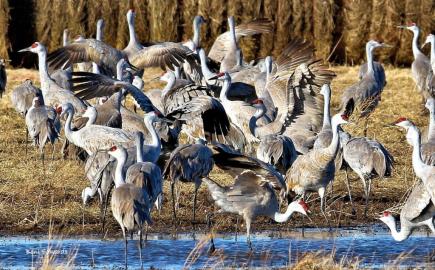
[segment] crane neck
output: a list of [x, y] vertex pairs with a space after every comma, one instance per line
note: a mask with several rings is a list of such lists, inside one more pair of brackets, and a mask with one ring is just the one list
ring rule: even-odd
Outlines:
[[234, 19], [230, 19], [228, 20], [230, 31], [230, 37], [231, 41], [230, 45], [234, 48], [237, 48], [237, 44], [236, 33], [235, 28]]
[[323, 121], [323, 128], [331, 128], [331, 124], [330, 109], [330, 102], [331, 92], [329, 91], [327, 91], [324, 96], [324, 104]]
[[416, 175], [423, 180], [423, 176], [425, 167], [427, 166], [423, 161], [421, 157], [421, 138], [420, 133], [418, 130], [415, 126], [412, 126], [408, 128], [408, 132], [407, 137], [409, 137], [412, 141], [413, 148], [412, 157], [412, 164]]
[[206, 79], [207, 80], [212, 77], [217, 75], [210, 71], [210, 70], [207, 65], [207, 59], [205, 53], [205, 52], [202, 48], [199, 53], [200, 58], [201, 70], [201, 71], [203, 75]]
[[249, 123], [249, 127], [251, 134], [257, 137], [256, 132], [257, 127], [257, 123], [258, 119], [259, 119], [265, 115], [267, 110], [265, 106], [264, 105], [260, 108], [257, 108], [257, 109], [254, 115], [250, 118]]
[[117, 162], [117, 164], [115, 170], [115, 179], [114, 177], [115, 187], [117, 188], [125, 184], [124, 166], [127, 158], [126, 153], [122, 153], [124, 154], [121, 156], [116, 158]]
[[165, 87], [163, 88], [162, 92], [162, 96], [166, 96], [170, 90], [174, 87], [176, 80], [175, 74], [172, 72], [170, 72], [169, 77], [167, 81], [167, 83]]
[[432, 68], [433, 73], [435, 73], [435, 39], [433, 39], [430, 43], [431, 47], [430, 54], [430, 61]]
[[39, 72], [41, 85], [41, 89], [43, 92], [48, 90], [49, 88], [49, 82], [52, 81], [52, 80], [48, 72], [47, 61], [47, 53], [46, 49], [45, 49], [38, 51], [38, 56], [39, 64], [38, 62], [39, 68]]
[[86, 124], [86, 126], [88, 126], [93, 125], [96, 121], [97, 115], [97, 111], [95, 109], [91, 109], [91, 112], [88, 118], [88, 120]]
[[144, 120], [145, 125], [150, 134], [152, 139], [151, 142], [151, 147], [157, 149], [160, 153], [161, 149], [161, 141], [157, 132], [153, 124], [153, 120], [147, 117], [145, 117]]
[[374, 74], [373, 54], [373, 49], [369, 46], [366, 47], [367, 66], [367, 74]]
[[277, 222], [282, 223], [288, 221], [292, 215], [295, 211], [293, 204], [289, 204], [285, 212], [283, 213], [278, 212], [278, 211], [274, 213], [274, 214], [272, 218]]
[[74, 142], [73, 135], [74, 133], [71, 128], [71, 125], [74, 114], [74, 110], [71, 106], [71, 108], [68, 108], [66, 112], [67, 114], [67, 119], [65, 122], [64, 130], [65, 134], [65, 136], [69, 141]]
[[340, 125], [336, 123], [334, 122], [336, 121], [332, 121], [332, 131], [333, 135], [332, 140], [330, 144], [326, 149], [326, 150], [331, 156], [335, 157], [338, 150], [339, 144], [339, 135], [338, 130]]
[[63, 45], [64, 47], [68, 45], [69, 41], [68, 40], [68, 31], [64, 30], [63, 35]]
[[394, 240], [399, 242], [403, 241], [407, 239], [411, 233], [411, 230], [407, 227], [402, 224], [400, 233], [397, 231], [397, 227], [395, 219], [393, 220], [395, 221], [386, 223], [390, 230], [393, 238], [394, 238]]
[[97, 25], [96, 34], [96, 40], [101, 41], [103, 41], [103, 30], [101, 25], [99, 24]]
[[219, 99], [220, 97], [221, 102], [229, 102], [229, 100], [227, 96], [228, 91], [231, 85], [231, 79], [229, 75], [224, 79], [224, 81], [221, 90]]
[[129, 33], [129, 41], [128, 46], [132, 46], [138, 44], [139, 42], [137, 40], [135, 32], [135, 27], [134, 16], [132, 16], [131, 19], [127, 19], [128, 23]]
[[144, 153], [143, 148], [143, 139], [141, 138], [139, 138], [136, 143], [136, 161], [139, 162], [144, 162], [144, 158], [143, 153]]
[[200, 47], [200, 23], [199, 21], [195, 21], [193, 25], [193, 33], [194, 31], [193, 41], [192, 39], [194, 46], [194, 51], [196, 51], [196, 49]]
[[414, 59], [417, 59], [418, 56], [422, 54], [418, 46], [418, 42], [420, 31], [419, 29], [417, 29], [413, 30], [412, 50], [413, 52]]

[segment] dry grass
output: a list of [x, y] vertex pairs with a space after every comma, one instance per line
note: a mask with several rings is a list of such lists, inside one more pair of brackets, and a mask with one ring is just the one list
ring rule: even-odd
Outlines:
[[[24, 120], [11, 107], [9, 99], [13, 88], [25, 78], [30, 78], [35, 81], [39, 81], [37, 71], [18, 69], [8, 71], [8, 88], [6, 94], [0, 102], [0, 125], [2, 129], [0, 136], [0, 228], [7, 232], [46, 232], [51, 215], [56, 232], [61, 232], [66, 235], [70, 233], [94, 233], [99, 231], [99, 209], [96, 202], [85, 209], [85, 224], [82, 228], [81, 190], [89, 184], [84, 175], [83, 165], [74, 160], [61, 160], [59, 151], [55, 151], [55, 159], [47, 161], [44, 169], [35, 148], [29, 146], [29, 155], [25, 158], [25, 129]], [[384, 91], [381, 104], [374, 113], [370, 122], [368, 135], [382, 142], [397, 160], [392, 178], [382, 180], [374, 179], [372, 199], [369, 205], [369, 218], [363, 219], [363, 189], [360, 179], [351, 182], [357, 209], [357, 217], [350, 217], [350, 205], [346, 199], [342, 199], [346, 194], [343, 171], [338, 172], [334, 184], [334, 196], [328, 196], [328, 209], [331, 224], [335, 226], [346, 225], [357, 225], [375, 222], [379, 213], [404, 201], [404, 195], [415, 181], [411, 165], [411, 148], [405, 143], [404, 134], [397, 129], [383, 126], [393, 121], [399, 116], [411, 117], [419, 126], [426, 126], [427, 118], [419, 115], [421, 98], [415, 92], [409, 69], [401, 69], [386, 67], [388, 83]], [[259, 219], [253, 230], [276, 229], [286, 229], [290, 226], [323, 226], [324, 221], [319, 212], [318, 195], [313, 195], [309, 202], [313, 212], [314, 224], [296, 217], [287, 223], [270, 225], [266, 219]], [[332, 68], [338, 74], [332, 85], [333, 93], [332, 107], [338, 107], [340, 93], [349, 85], [356, 81], [358, 68], [341, 66]], [[181, 224], [178, 229], [184, 231], [191, 229], [190, 220], [194, 185], [180, 184], [180, 208], [178, 214]], [[165, 182], [165, 199], [163, 211], [160, 216], [154, 213], [156, 224], [151, 231], [166, 232], [170, 230], [172, 214], [170, 206], [169, 187]], [[199, 206], [197, 217], [200, 223], [199, 227], [204, 227], [205, 214], [214, 210], [213, 202], [207, 193], [205, 186], [201, 186], [199, 197]], [[234, 216], [222, 215], [215, 227], [219, 231], [233, 231]], [[210, 177], [221, 183], [228, 183], [232, 180], [221, 171], [215, 169]], [[346, 125], [345, 129], [357, 136], [362, 134], [362, 128]], [[119, 228], [109, 216], [109, 233], [117, 232]], [[46, 157], [51, 157], [51, 148], [46, 147]], [[146, 76], [153, 77], [158, 71], [149, 71]], [[153, 88], [159, 85], [155, 84], [147, 86]], [[61, 148], [59, 142], [55, 148]]]

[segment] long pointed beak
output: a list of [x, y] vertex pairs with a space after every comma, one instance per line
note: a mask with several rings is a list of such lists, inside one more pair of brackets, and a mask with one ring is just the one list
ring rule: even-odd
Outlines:
[[216, 74], [216, 76], [214, 76], [208, 79], [211, 80], [217, 80], [219, 78]]
[[421, 47], [422, 48], [423, 48], [428, 44], [431, 42], [425, 41]]
[[22, 49], [17, 52], [26, 52], [31, 50], [31, 47], [27, 47], [27, 48]]
[[405, 29], [408, 27], [406, 26], [401, 25], [397, 26], [397, 28]]
[[382, 43], [382, 47], [391, 48], [395, 47], [394, 46], [384, 43]]

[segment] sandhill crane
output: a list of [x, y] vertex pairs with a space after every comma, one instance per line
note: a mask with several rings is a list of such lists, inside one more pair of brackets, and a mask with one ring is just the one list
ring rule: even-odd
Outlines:
[[[429, 140], [425, 143], [420, 143], [421, 153], [421, 155], [423, 162], [429, 165], [435, 165], [435, 143], [433, 139], [432, 139], [430, 140]], [[414, 124], [409, 120], [403, 117], [402, 117], [395, 121], [395, 125], [396, 125], [403, 128], [408, 131], [411, 127], [416, 128]], [[413, 141], [409, 133], [406, 137], [407, 138], [407, 142], [412, 146], [413, 146]], [[429, 129], [432, 129], [431, 125], [429, 125]], [[430, 138], [434, 138], [432, 136], [432, 134]]]
[[[429, 110], [430, 114], [429, 121], [427, 139], [427, 143], [433, 145], [433, 152], [435, 152], [435, 98], [431, 97], [429, 97], [426, 102], [425, 107]], [[432, 161], [435, 163], [435, 160]]]
[[427, 78], [426, 83], [427, 83], [426, 88], [428, 92], [428, 96], [432, 98], [435, 98], [435, 47], [435, 35], [433, 34], [429, 34], [426, 39], [425, 44], [429, 43], [431, 45], [430, 56], [430, 62], [431, 66], [429, 69]]
[[417, 177], [421, 179], [431, 197], [432, 203], [435, 203], [435, 166], [429, 165], [425, 163], [422, 159], [421, 142], [420, 132], [416, 126], [412, 124], [412, 122], [405, 120], [399, 119], [396, 123], [396, 125], [403, 127], [408, 130], [406, 135], [408, 142], [411, 142], [413, 147], [412, 158], [412, 163], [414, 171]]
[[145, 189], [150, 201], [149, 203], [150, 209], [154, 203], [157, 208], [160, 212], [161, 208], [161, 200], [157, 199], [161, 197], [163, 187], [162, 186], [162, 174], [160, 168], [152, 162], [145, 161], [146, 152], [144, 150], [144, 140], [142, 132], [136, 132], [135, 136], [136, 138], [136, 163], [128, 167], [126, 174], [126, 183], [130, 183], [142, 188]]
[[60, 129], [60, 124], [56, 116], [56, 112], [50, 107], [45, 106], [41, 100], [41, 97], [35, 97], [33, 100], [32, 105], [29, 109], [26, 115], [25, 120], [28, 131], [28, 133], [34, 142], [39, 148], [41, 155], [42, 160], [44, 160], [44, 147], [47, 142], [49, 142], [54, 146], [54, 141], [58, 138], [58, 134]]
[[382, 47], [392, 47], [389, 45], [372, 40], [371, 40], [366, 43], [367, 71], [361, 79], [356, 83], [346, 88], [341, 97], [341, 104], [342, 108], [346, 105], [349, 100], [353, 100], [360, 111], [359, 118], [365, 117], [366, 120], [364, 132], [364, 136], [367, 136], [368, 120], [369, 116], [377, 106], [381, 98], [381, 94], [384, 87], [384, 83], [379, 78], [383, 76], [374, 72], [380, 72], [379, 68], [375, 70], [373, 62], [373, 53], [374, 49]]
[[[253, 136], [250, 131], [249, 126], [250, 120], [252, 116], [256, 113], [257, 109], [249, 103], [243, 101], [237, 100], [229, 100], [227, 93], [230, 88], [231, 84], [231, 76], [226, 72], [224, 73], [219, 73], [218, 76], [220, 79], [224, 81], [220, 94], [220, 99], [231, 121], [235, 124], [242, 130], [246, 137], [249, 143], [258, 142], [258, 139]], [[255, 122], [259, 122], [260, 125], [264, 125], [271, 122], [262, 117]]]
[[333, 137], [329, 146], [325, 148], [314, 149], [307, 153], [298, 157], [287, 172], [285, 177], [288, 191], [292, 190], [297, 194], [304, 196], [307, 191], [317, 191], [319, 194], [321, 202], [321, 210], [326, 219], [326, 216], [324, 210], [324, 196], [327, 185], [334, 179], [335, 169], [334, 159], [335, 160], [339, 145], [338, 127], [342, 124], [346, 124], [348, 119], [348, 115], [339, 113], [332, 117], [332, 127]]
[[419, 182], [414, 186], [401, 211], [400, 216], [400, 232], [397, 230], [395, 217], [388, 211], [384, 211], [382, 216], [378, 218], [388, 226], [395, 241], [403, 241], [407, 239], [415, 228], [427, 225], [434, 235], [435, 233], [435, 229], [433, 223], [433, 218], [435, 215], [435, 207], [431, 200], [431, 198], [424, 185], [420, 180]]
[[326, 85], [323, 85], [321, 89], [320, 94], [324, 96], [324, 100], [323, 121], [322, 130], [319, 132], [313, 146], [314, 149], [323, 148], [327, 147], [331, 142], [332, 140], [333, 134], [331, 125], [330, 108], [331, 90], [329, 85], [325, 84]]
[[193, 22], [193, 38], [190, 40], [182, 44], [187, 47], [191, 50], [195, 52], [196, 50], [200, 48], [200, 30], [201, 24], [203, 24], [206, 22], [204, 18], [203, 17], [198, 15], [199, 16], [195, 16]]
[[47, 51], [44, 45], [38, 42], [34, 42], [30, 47], [21, 50], [18, 52], [24, 52], [29, 51], [38, 54], [39, 64], [39, 72], [41, 85], [41, 89], [44, 100], [44, 104], [48, 106], [57, 106], [66, 102], [70, 103], [76, 111], [83, 111], [86, 107], [86, 105], [70, 91], [62, 88], [53, 81], [50, 76], [48, 72], [47, 65]]
[[[392, 172], [394, 160], [393, 156], [391, 155], [383, 145], [375, 140], [369, 139], [365, 137], [358, 137], [350, 138], [350, 136], [346, 138], [341, 137], [340, 143], [343, 151], [343, 159], [347, 164], [359, 177], [363, 183], [365, 195], [365, 206], [364, 215], [367, 216], [368, 204], [371, 188], [371, 184], [372, 178], [376, 175], [382, 178], [385, 176], [390, 176]], [[352, 213], [355, 213], [353, 206], [348, 177], [346, 168], [346, 182], [349, 192], [349, 196], [352, 206]]]
[[115, 176], [115, 189], [112, 194], [111, 203], [112, 214], [120, 226], [122, 230], [125, 243], [125, 266], [127, 270], [127, 242], [126, 231], [131, 233], [137, 231], [139, 232], [139, 249], [141, 265], [142, 267], [142, 232], [145, 221], [148, 225], [152, 224], [150, 213], [150, 209], [149, 198], [143, 189], [132, 184], [125, 182], [124, 165], [127, 158], [127, 151], [121, 146], [114, 146], [109, 149], [109, 155], [113, 156], [117, 161]]
[[423, 95], [423, 101], [429, 96], [425, 89], [426, 85], [426, 81], [430, 67], [430, 63], [428, 57], [421, 52], [419, 48], [418, 42], [420, 31], [419, 27], [415, 23], [411, 23], [405, 26], [398, 26], [398, 28], [407, 29], [413, 32], [412, 46], [412, 50], [414, 58], [411, 67], [412, 74], [415, 84], [416, 82], [418, 92]]
[[170, 157], [165, 166], [163, 173], [164, 177], [171, 181], [171, 189], [174, 223], [176, 218], [175, 203], [174, 186], [177, 181], [188, 182], [194, 182], [195, 186], [193, 209], [193, 223], [196, 219], [196, 210], [197, 192], [204, 178], [207, 177], [213, 168], [214, 162], [212, 158], [212, 151], [201, 141], [194, 144], [188, 144], [179, 146], [172, 152]]
[[298, 40], [293, 40], [287, 46], [275, 62], [276, 67], [266, 83], [265, 89], [269, 92], [272, 102], [276, 106], [278, 115], [274, 121], [268, 125], [276, 126], [268, 132], [275, 133], [278, 131], [284, 135], [292, 139], [297, 151], [301, 153], [306, 153], [311, 147], [316, 134], [320, 129], [321, 125], [322, 99], [319, 97], [320, 87], [325, 84], [329, 84], [335, 74], [327, 69], [318, 61], [313, 56], [314, 48], [308, 43]]
[[2, 98], [2, 96], [6, 89], [7, 79], [6, 68], [5, 64], [6, 64], [4, 59], [0, 59], [0, 98]]
[[[241, 37], [247, 36], [251, 36], [256, 34], [265, 33], [271, 33], [273, 29], [273, 25], [271, 20], [265, 19], [258, 19], [247, 23], [239, 24], [235, 29], [236, 42], [238, 42]], [[230, 45], [231, 39], [231, 35], [230, 31], [226, 31], [226, 32], [218, 36], [214, 42], [208, 54], [208, 58], [212, 59], [213, 61], [220, 62], [224, 59], [226, 53]]]
[[12, 91], [11, 98], [11, 102], [13, 106], [18, 113], [24, 117], [27, 113], [28, 109], [32, 106], [33, 101], [35, 97], [42, 97], [42, 93], [40, 89], [33, 85], [32, 81], [30, 79], [26, 79], [23, 83], [19, 85]]
[[228, 19], [229, 32], [230, 32], [229, 42], [226, 45], [226, 50], [223, 58], [221, 62], [220, 71], [221, 72], [228, 72], [234, 67], [237, 65], [237, 61], [236, 56], [237, 52], [239, 49], [237, 43], [236, 33], [235, 28], [235, 24], [234, 17], [231, 15]]
[[135, 29], [135, 13], [134, 9], [130, 9], [127, 13], [126, 18], [127, 16], [127, 21], [129, 32], [129, 42], [127, 46], [123, 49], [123, 51], [127, 56], [130, 61], [131, 57], [137, 53], [144, 48], [138, 41], [136, 36]]
[[57, 113], [61, 113], [61, 117], [65, 114], [67, 115], [67, 119], [65, 123], [65, 135], [68, 140], [75, 145], [85, 150], [90, 155], [94, 154], [99, 151], [107, 150], [114, 145], [127, 145], [131, 144], [133, 139], [130, 134], [120, 129], [97, 125], [88, 125], [77, 131], [73, 131], [71, 128], [71, 123], [75, 112], [71, 103], [66, 103], [61, 106], [56, 108]]
[[266, 88], [266, 83], [270, 78], [269, 76], [271, 75], [273, 67], [272, 57], [268, 56], [267, 56], [264, 61], [264, 71], [261, 72], [255, 76], [254, 80], [255, 90], [258, 97], [258, 98], [262, 100], [266, 108], [266, 114], [269, 118], [270, 119], [275, 119], [277, 111], [269, 92]]
[[[307, 216], [308, 207], [303, 200], [295, 201], [289, 204], [285, 213], [279, 213], [279, 204], [274, 191], [270, 185], [268, 179], [249, 170], [246, 170], [236, 177], [233, 185], [226, 187], [221, 186], [211, 179], [207, 178], [203, 180], [207, 185], [209, 191], [217, 206], [219, 206], [221, 212], [233, 213], [242, 216], [246, 223], [247, 237], [247, 242], [250, 249], [252, 249], [251, 239], [250, 241], [251, 223], [259, 216], [267, 216], [279, 223], [286, 222], [295, 211]], [[210, 248], [214, 251], [214, 246]]]

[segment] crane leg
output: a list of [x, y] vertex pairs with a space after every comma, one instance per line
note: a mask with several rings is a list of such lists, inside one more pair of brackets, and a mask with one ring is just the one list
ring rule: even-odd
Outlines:
[[176, 225], [176, 217], [175, 200], [175, 194], [174, 190], [175, 186], [174, 187], [175, 183], [173, 180], [171, 183], [171, 192], [172, 200], [173, 220], [173, 224]]
[[367, 179], [369, 180], [366, 182], [368, 182], [366, 186], [367, 186], [365, 197], [366, 197], [365, 200], [365, 207], [364, 216], [367, 217], [368, 205], [370, 195], [371, 187], [371, 179]]
[[102, 234], [104, 238], [105, 226], [105, 217], [107, 212], [108, 200], [110, 194], [110, 190], [109, 189], [108, 193], [103, 196], [104, 200], [102, 203], [103, 203], [103, 208], [104, 208], [103, 212], [102, 223]]
[[356, 213], [353, 203], [351, 192], [349, 179], [348, 174], [347, 167], [346, 165], [345, 171], [346, 181], [346, 185], [348, 190], [349, 198], [351, 205], [352, 211], [352, 215], [355, 215]]
[[194, 195], [193, 212], [193, 218], [192, 223], [195, 227], [196, 217], [196, 210], [197, 196], [198, 190], [201, 183], [195, 182], [195, 191]]
[[210, 245], [208, 251], [209, 254], [211, 254], [215, 252], [215, 246], [214, 242], [213, 233], [211, 231], [212, 223], [211, 218], [212, 214], [210, 213], [209, 212], [206, 216], [207, 227], [209, 231], [210, 235]]
[[368, 125], [369, 121], [369, 117], [367, 116], [365, 120], [364, 136], [365, 138], [367, 135]]
[[239, 222], [239, 216], [237, 216], [236, 219], [236, 223], [235, 238], [235, 242], [239, 241], [238, 240], [238, 236]]
[[27, 161], [28, 146], [28, 137], [29, 133], [27, 128], [26, 127], [26, 131], [25, 146], [25, 155]]
[[320, 188], [319, 188], [318, 192], [320, 197], [321, 207], [320, 205], [321, 211], [325, 219], [328, 223], [329, 225], [329, 221], [326, 216], [325, 209], [326, 211], [325, 200], [325, 188], [324, 187]]
[[54, 160], [55, 150], [55, 145], [53, 142], [52, 147], [52, 151], [51, 160], [53, 161]]
[[247, 242], [248, 246], [252, 253], [252, 250], [253, 252], [252, 243], [250, 237], [250, 232], [251, 222], [248, 218], [246, 221], [247, 237]]
[[139, 230], [139, 241], [138, 245], [139, 249], [139, 254], [141, 269], [143, 269], [142, 251], [142, 230]]
[[125, 269], [127, 269], [128, 268], [127, 263], [127, 249], [128, 241], [126, 236], [125, 227], [123, 226], [121, 226], [124, 240], [125, 246], [125, 253], [124, 251], [125, 259]]

